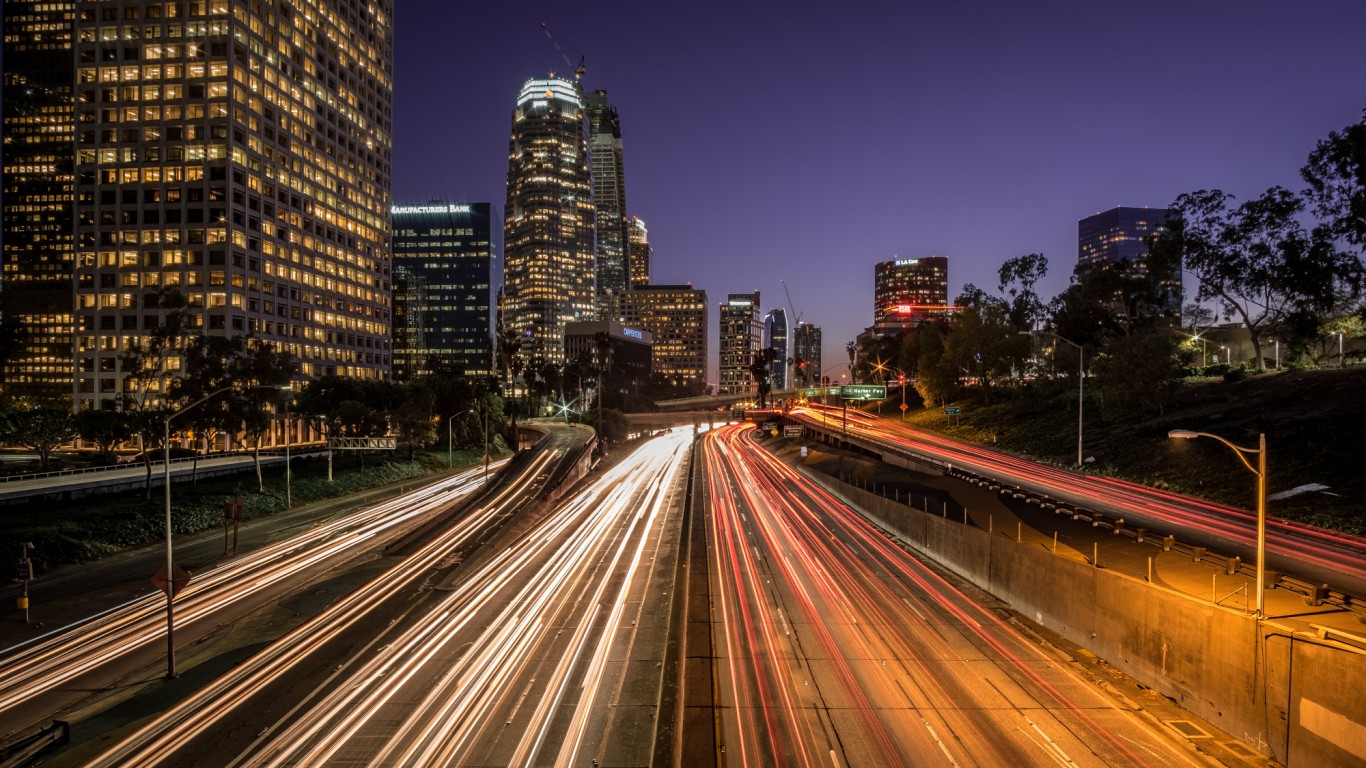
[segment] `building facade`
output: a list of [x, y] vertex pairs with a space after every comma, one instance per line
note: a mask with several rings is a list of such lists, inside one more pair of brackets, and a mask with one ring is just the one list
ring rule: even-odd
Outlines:
[[652, 335], [652, 373], [667, 383], [701, 392], [707, 388], [708, 339], [708, 308], [706, 291], [686, 285], [651, 285], [633, 289], [624, 294], [622, 305], [623, 324], [643, 329]]
[[788, 372], [790, 355], [788, 323], [785, 310], [775, 307], [765, 315], [763, 348], [773, 348], [777, 357], [770, 367], [770, 384], [775, 391], [789, 388]]
[[595, 216], [589, 170], [583, 93], [578, 82], [555, 78], [527, 80], [520, 93], [513, 113], [504, 219], [504, 323], [523, 338], [519, 355], [528, 360], [540, 359], [555, 364], [564, 363], [564, 336], [566, 323], [588, 321], [596, 318], [594, 225]]
[[720, 306], [719, 361], [719, 379], [718, 395], [753, 393], [758, 389], [749, 370], [761, 348], [764, 328], [760, 313], [760, 292], [756, 291], [751, 294], [729, 294], [726, 302]]
[[[605, 334], [607, 375], [605, 386], [615, 391], [637, 395], [650, 383], [653, 337], [647, 330], [609, 321], [570, 323], [566, 327], [566, 353], [570, 361], [584, 356], [595, 365], [599, 363], [598, 334]], [[614, 402], [609, 396], [608, 403]]]
[[73, 231], [75, 119], [73, 41], [76, 2], [12, 0], [3, 3], [3, 142], [0, 157], [3, 173], [2, 250], [0, 254], [0, 316], [16, 335], [16, 347], [0, 373], [0, 384], [9, 395], [42, 400], [70, 398], [73, 379]]
[[[1078, 220], [1078, 263], [1083, 266], [1100, 267], [1127, 262], [1135, 267], [1139, 274], [1146, 274], [1148, 266], [1148, 247], [1146, 239], [1156, 234], [1164, 227], [1168, 213], [1166, 208], [1118, 207]], [[1181, 307], [1181, 267], [1178, 263], [1161, 282], [1170, 297], [1167, 304], [1169, 313], [1179, 315]]]
[[378, 379], [387, 376], [391, 365], [390, 167], [392, 98], [392, 1], [323, 0], [305, 7], [212, 0], [191, 3], [82, 1], [75, 4], [74, 394], [78, 407], [90, 407], [129, 392], [120, 357], [166, 317], [166, 294], [179, 294], [196, 329], [210, 335], [251, 335], [294, 356], [298, 374]]
[[821, 346], [822, 336], [820, 327], [804, 322], [799, 322], [793, 332], [793, 351], [791, 368], [793, 380], [792, 385], [796, 387], [807, 387], [821, 385], [820, 377], [823, 370]]
[[629, 221], [628, 235], [630, 275], [631, 287], [636, 288], [649, 286], [651, 278], [651, 265], [653, 254], [649, 239], [648, 230], [644, 221], [637, 217], [632, 217]]
[[606, 90], [596, 90], [586, 95], [589, 136], [589, 157], [596, 227], [596, 286], [598, 298], [598, 315], [602, 320], [618, 317], [620, 295], [630, 287], [629, 240], [629, 221], [625, 214], [626, 208], [625, 181], [621, 127], [617, 110], [608, 100]]
[[394, 206], [392, 218], [394, 274], [393, 378], [404, 381], [420, 375], [434, 374], [482, 377], [493, 374], [493, 350], [491, 330], [491, 204], [434, 201], [421, 205]]
[[875, 288], [874, 325], [908, 324], [943, 314], [951, 309], [948, 302], [948, 259], [942, 255], [915, 259], [895, 259], [875, 264]]

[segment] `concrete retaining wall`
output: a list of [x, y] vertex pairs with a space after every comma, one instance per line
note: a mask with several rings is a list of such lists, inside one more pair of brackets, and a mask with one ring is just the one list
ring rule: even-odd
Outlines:
[[1164, 694], [1249, 747], [1290, 766], [1359, 766], [1366, 762], [1366, 651], [1269, 622], [1122, 574], [1063, 557], [998, 532], [993, 534], [957, 519], [930, 515], [815, 472], [808, 475], [916, 550], [1011, 605], [1018, 613], [1096, 654], [1141, 683]]

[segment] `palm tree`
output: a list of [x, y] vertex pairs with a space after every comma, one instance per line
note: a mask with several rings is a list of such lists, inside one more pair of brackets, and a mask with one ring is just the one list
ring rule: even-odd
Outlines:
[[761, 408], [767, 408], [767, 398], [772, 389], [771, 374], [772, 364], [778, 360], [779, 356], [775, 348], [769, 346], [757, 353], [748, 369], [753, 379], [757, 385]]

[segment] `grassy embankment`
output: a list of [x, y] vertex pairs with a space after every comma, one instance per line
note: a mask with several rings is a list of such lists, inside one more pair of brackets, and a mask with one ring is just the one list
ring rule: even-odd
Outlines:
[[[164, 501], [159, 485], [148, 500], [144, 489], [63, 501], [43, 501], [0, 506], [0, 545], [5, 552], [17, 553], [19, 541], [34, 542], [33, 557], [37, 571], [97, 559], [119, 551], [159, 541], [164, 535]], [[401, 452], [393, 457], [372, 454], [365, 457], [364, 468], [355, 452], [336, 452], [334, 459], [334, 482], [328, 483], [325, 459], [295, 459], [291, 495], [295, 506], [354, 493], [408, 479], [437, 474], [446, 469], [445, 451], [419, 452], [411, 462]], [[235, 496], [243, 501], [248, 520], [285, 510], [284, 466], [263, 466], [264, 492], [257, 492], [254, 472], [249, 470], [231, 475], [175, 482], [172, 495], [173, 523], [176, 533], [192, 533], [222, 526], [224, 500]], [[483, 448], [455, 451], [454, 466], [471, 466], [482, 462]], [[506, 447], [498, 439], [495, 455], [505, 455]]]
[[[1255, 509], [1255, 478], [1228, 448], [1211, 439], [1172, 440], [1166, 432], [1177, 428], [1213, 433], [1242, 446], [1256, 448], [1258, 433], [1266, 433], [1269, 495], [1314, 482], [1328, 487], [1328, 491], [1306, 493], [1267, 503], [1270, 515], [1366, 536], [1366, 478], [1359, 467], [1366, 450], [1366, 368], [1266, 373], [1228, 384], [1220, 379], [1187, 380], [1162, 413], [1137, 416], [1107, 413], [1097, 394], [1088, 392], [1085, 413], [1085, 456], [1095, 458], [1086, 471], [1121, 478], [1249, 509]], [[910, 409], [906, 422], [922, 429], [1068, 466], [1076, 460], [1076, 396], [1073, 391], [1049, 395], [1025, 391], [1013, 397], [998, 397], [988, 406], [975, 401], [958, 402], [963, 416], [950, 426], [940, 409]], [[899, 402], [888, 400], [882, 411], [891, 419]]]

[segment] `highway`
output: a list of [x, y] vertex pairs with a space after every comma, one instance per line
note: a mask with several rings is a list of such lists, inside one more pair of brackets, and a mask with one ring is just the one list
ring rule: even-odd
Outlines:
[[[1066, 503], [1125, 519], [1129, 524], [1174, 534], [1183, 540], [1255, 561], [1256, 513], [1113, 478], [1091, 476], [1016, 457], [1006, 453], [914, 429], [894, 420], [885, 420], [851, 408], [847, 411], [848, 436], [910, 455], [926, 457], [933, 461], [1044, 494]], [[1366, 540], [1350, 535], [1269, 517], [1267, 529], [1268, 568], [1319, 583], [1327, 583], [1351, 595], [1366, 595]], [[794, 409], [789, 416], [798, 422], [843, 431], [845, 426], [841, 409], [815, 406]], [[1231, 471], [1243, 471], [1230, 455]], [[1247, 474], [1249, 486], [1255, 481], [1251, 473]]]
[[1001, 765], [1024, 766], [1170, 766], [1195, 764], [1195, 756], [1154, 724], [1126, 709], [1012, 627], [897, 546], [842, 503], [756, 445], [751, 426], [729, 426], [708, 433], [701, 452], [709, 514], [719, 763], [737, 766]]
[[[299, 589], [309, 578], [355, 556], [359, 550], [377, 548], [410, 525], [481, 487], [484, 470], [476, 468], [350, 515], [322, 523], [289, 538], [250, 552], [197, 575], [177, 596], [175, 607], [178, 648], [188, 647], [213, 628], [242, 614], [272, 596]], [[0, 679], [0, 733], [19, 730], [47, 716], [82, 703], [125, 680], [141, 680], [142, 670], [164, 664], [166, 628], [164, 594], [152, 592], [74, 625], [53, 630], [37, 638], [0, 651], [4, 674]]]
[[[511, 765], [581, 765], [608, 757], [634, 764], [647, 763], [653, 749], [653, 718], [663, 672], [656, 663], [632, 663], [661, 654], [668, 628], [655, 619], [668, 601], [654, 595], [667, 589], [660, 576], [674, 573], [668, 554], [676, 549], [678, 496], [692, 430], [677, 430], [646, 442], [557, 505], [525, 506], [526, 489], [512, 488], [481, 506], [384, 574], [108, 750], [94, 765]], [[461, 546], [495, 519], [503, 531], [474, 552], [462, 552]]]

